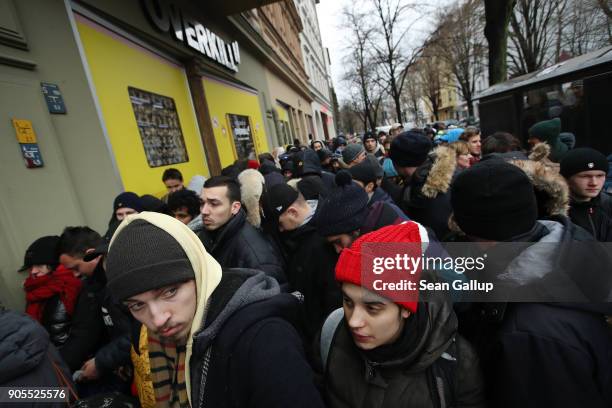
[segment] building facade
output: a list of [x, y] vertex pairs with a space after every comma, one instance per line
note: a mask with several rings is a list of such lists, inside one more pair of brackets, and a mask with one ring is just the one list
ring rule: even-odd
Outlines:
[[300, 33], [303, 29], [303, 25], [294, 3], [290, 0], [285, 0], [242, 13], [256, 31], [257, 31], [268, 48], [277, 56], [278, 62], [270, 60], [265, 64], [265, 73], [268, 84], [268, 89], [271, 106], [270, 112], [276, 133], [275, 146], [292, 144], [294, 139], [298, 139], [302, 144], [307, 143], [309, 134], [312, 127], [312, 110], [311, 106], [312, 100], [308, 87], [308, 78], [305, 70], [300, 43]]
[[303, 29], [300, 35], [300, 41], [305, 70], [308, 77], [309, 89], [313, 100], [311, 105], [313, 117], [308, 118], [313, 124], [309, 133], [313, 140], [327, 140], [335, 137], [335, 132], [330, 89], [331, 85], [329, 71], [329, 59], [328, 50], [323, 47], [317, 13], [316, 5], [319, 0], [294, 0], [303, 24]]
[[181, 171], [187, 183], [195, 175], [213, 176], [238, 159], [250, 159], [279, 145], [278, 132], [279, 102], [288, 104], [286, 120], [301, 140], [308, 139], [306, 115], [312, 115], [310, 95], [299, 44], [299, 16], [291, 1], [271, 5], [291, 4], [293, 12], [282, 5], [282, 13], [291, 13], [295, 30], [292, 46], [275, 49], [243, 14], [249, 9], [271, 2], [258, 0], [223, 1], [155, 0], [32, 0], [28, 1], [0, 0], [0, 132], [7, 137], [0, 138], [0, 171], [6, 175], [0, 181], [0, 302], [13, 308], [23, 308], [24, 298], [21, 282], [25, 277], [16, 273], [28, 245], [43, 235], [59, 235], [67, 225], [87, 225], [103, 234], [111, 217], [113, 198], [122, 191], [161, 196], [165, 191], [160, 177], [167, 168], [174, 167]]

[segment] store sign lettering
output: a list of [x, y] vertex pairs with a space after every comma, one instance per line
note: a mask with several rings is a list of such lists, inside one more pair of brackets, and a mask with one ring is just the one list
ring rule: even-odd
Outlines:
[[237, 73], [240, 62], [240, 55], [238, 42], [235, 41], [229, 44], [213, 32], [209, 30], [186, 13], [181, 10], [177, 5], [170, 1], [158, 0], [143, 0], [142, 3], [146, 14], [151, 23], [162, 32], [166, 33], [171, 31], [174, 38], [209, 58]]

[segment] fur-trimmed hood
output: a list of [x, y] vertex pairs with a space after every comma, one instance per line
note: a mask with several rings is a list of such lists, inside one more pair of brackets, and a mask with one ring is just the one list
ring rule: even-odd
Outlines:
[[436, 198], [438, 194], [442, 194], [448, 192], [452, 180], [456, 170], [456, 154], [454, 150], [446, 146], [439, 146], [430, 153], [427, 161], [421, 168], [417, 170], [417, 179], [424, 180], [421, 190], [422, 195], [427, 198]]
[[538, 218], [543, 219], [561, 215], [567, 216], [569, 209], [569, 188], [564, 178], [556, 171], [545, 162], [530, 160], [511, 160], [509, 162], [522, 169], [527, 175], [533, 184], [536, 194], [538, 205]]
[[531, 161], [539, 162], [548, 167], [552, 169], [554, 172], [559, 173], [560, 169], [559, 163], [555, 163], [550, 159], [551, 151], [551, 147], [546, 143], [537, 143], [532, 149], [528, 157]]
[[265, 181], [264, 177], [258, 170], [252, 169], [248, 169], [241, 172], [238, 176], [238, 180], [240, 184], [241, 196], [241, 201], [245, 208], [247, 215], [247, 221], [256, 228], [259, 228], [261, 224], [261, 219], [259, 202], [262, 194]]

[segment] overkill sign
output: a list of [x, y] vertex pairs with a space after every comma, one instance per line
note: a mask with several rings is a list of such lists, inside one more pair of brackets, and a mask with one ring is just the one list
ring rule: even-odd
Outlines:
[[240, 57], [239, 46], [237, 41], [228, 44], [213, 32], [184, 12], [175, 4], [171, 1], [157, 0], [143, 0], [142, 3], [146, 15], [153, 25], [162, 32], [166, 33], [172, 31], [173, 38], [183, 43], [214, 61], [237, 73], [240, 62]]

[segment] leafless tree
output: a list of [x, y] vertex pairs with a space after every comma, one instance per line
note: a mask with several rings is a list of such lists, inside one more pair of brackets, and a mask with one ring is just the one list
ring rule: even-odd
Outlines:
[[612, 18], [606, 14], [606, 9], [600, 4], [599, 0], [566, 0], [568, 6], [564, 11], [563, 21], [559, 28], [561, 35], [560, 41], [562, 50], [567, 52], [571, 56], [577, 56], [608, 45], [612, 45]]
[[466, 102], [470, 118], [474, 113], [473, 103], [474, 99], [476, 79], [483, 73], [485, 66], [483, 62], [486, 54], [486, 48], [483, 44], [484, 36], [482, 30], [484, 19], [484, 10], [479, 0], [465, 0], [456, 6], [446, 10], [439, 20], [439, 26], [435, 33], [435, 39], [438, 43], [437, 48], [440, 52], [441, 59], [445, 61], [448, 68], [452, 73], [455, 80], [455, 85], [459, 93]]
[[347, 132], [352, 133], [356, 132], [358, 129], [358, 123], [361, 119], [359, 113], [355, 111], [353, 107], [350, 102], [346, 102], [342, 104], [339, 110], [340, 112], [340, 116], [339, 120], [340, 124], [340, 128]]
[[345, 7], [343, 11], [343, 16], [344, 24], [350, 28], [350, 42], [347, 47], [350, 51], [347, 55], [344, 60], [347, 70], [343, 78], [346, 85], [349, 87], [351, 95], [351, 103], [354, 109], [361, 112], [364, 129], [371, 129], [375, 127], [376, 123], [373, 113], [374, 105], [372, 98], [372, 94], [379, 85], [377, 69], [373, 56], [370, 51], [371, 47], [369, 42], [374, 30], [372, 26], [368, 24], [368, 15], [363, 11], [359, 11], [354, 5], [351, 7]]
[[423, 113], [421, 110], [421, 101], [424, 94], [419, 71], [419, 64], [414, 64], [406, 71], [406, 78], [403, 95], [404, 95], [404, 103], [408, 106], [408, 110], [416, 124], [421, 124], [423, 121]]
[[509, 68], [512, 76], [516, 76], [535, 71], [547, 65], [553, 58], [551, 51], [553, 49], [555, 12], [561, 0], [518, 0], [510, 20], [510, 34], [511, 46], [509, 52], [510, 64]]
[[439, 59], [437, 50], [433, 51], [426, 46], [421, 57], [418, 59], [418, 71], [425, 101], [429, 106], [432, 113], [436, 121], [439, 120], [439, 110], [442, 104], [441, 97], [441, 92], [443, 80], [441, 72], [439, 68]]
[[389, 93], [394, 102], [398, 122], [403, 122], [401, 97], [406, 78], [406, 68], [414, 63], [419, 53], [419, 49], [408, 50], [403, 46], [406, 41], [407, 33], [418, 20], [416, 19], [405, 25], [405, 19], [409, 10], [414, 10], [417, 4], [399, 0], [369, 0], [374, 8], [376, 18], [375, 31], [376, 35], [371, 43], [376, 55], [376, 61], [381, 71], [382, 76], [386, 82]]
[[556, 17], [554, 23], [556, 27], [555, 57], [555, 62], [559, 62], [561, 58], [562, 52], [563, 29], [566, 19], [566, 12], [568, 4], [568, 0], [560, 0], [557, 5], [556, 12], [555, 10]]

